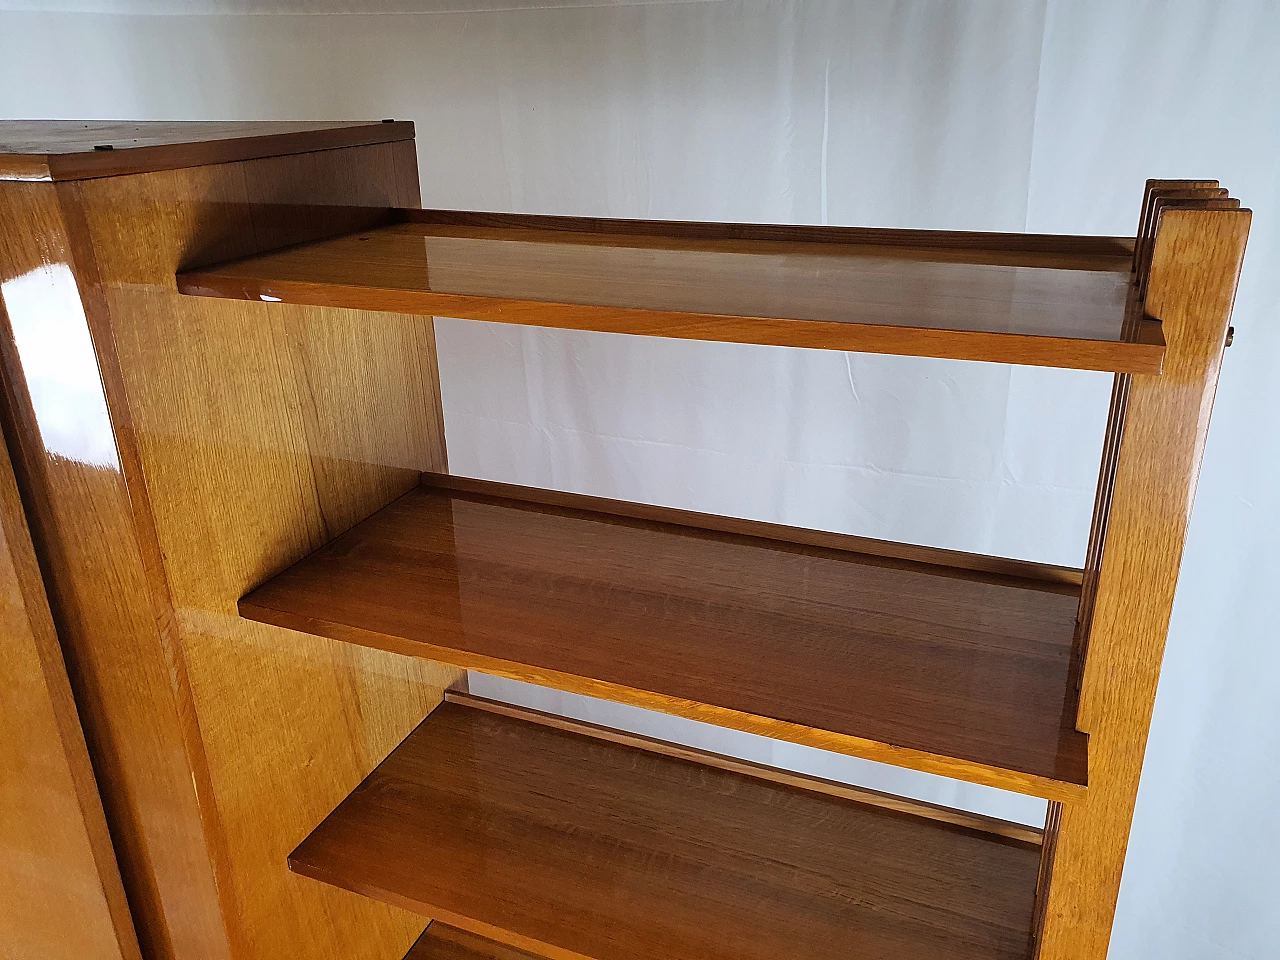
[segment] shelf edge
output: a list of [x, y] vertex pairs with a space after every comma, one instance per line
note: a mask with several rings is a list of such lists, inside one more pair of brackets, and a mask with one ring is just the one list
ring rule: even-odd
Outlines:
[[1163, 344], [1143, 341], [1106, 341], [992, 332], [647, 310], [635, 308], [559, 303], [404, 290], [381, 287], [248, 278], [210, 270], [188, 271], [177, 276], [178, 291], [186, 295], [488, 321], [539, 327], [717, 342], [896, 355], [1127, 373], [1160, 374], [1165, 350]]

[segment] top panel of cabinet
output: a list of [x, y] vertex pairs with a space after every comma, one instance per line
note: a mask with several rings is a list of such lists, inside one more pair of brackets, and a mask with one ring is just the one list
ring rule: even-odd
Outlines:
[[289, 122], [50, 121], [0, 120], [0, 180], [53, 181], [78, 180], [222, 163], [330, 149], [414, 139], [414, 124], [404, 121]]

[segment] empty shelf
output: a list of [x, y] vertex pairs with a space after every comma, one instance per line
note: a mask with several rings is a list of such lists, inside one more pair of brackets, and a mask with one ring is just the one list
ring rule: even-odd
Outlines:
[[249, 619], [646, 707], [752, 732], [1055, 799], [1079, 797], [1087, 780], [1087, 737], [1074, 729], [1075, 690], [1070, 661], [1080, 586], [958, 566], [976, 558], [908, 547], [901, 552], [954, 560], [954, 566], [875, 556], [849, 548], [867, 540], [475, 481], [427, 477], [428, 481], [467, 489], [421, 486], [242, 598], [239, 613]]
[[177, 287], [186, 294], [419, 314], [632, 334], [1158, 374], [1165, 348], [1157, 322], [1135, 317], [1126, 322], [1133, 240], [1106, 238], [678, 223], [489, 215], [430, 211], [398, 211], [403, 222], [182, 274]]
[[600, 960], [820, 960], [1025, 960], [1029, 956], [1040, 853], [1040, 845], [907, 814], [454, 703], [442, 703], [292, 854], [289, 865], [296, 872], [543, 956]]

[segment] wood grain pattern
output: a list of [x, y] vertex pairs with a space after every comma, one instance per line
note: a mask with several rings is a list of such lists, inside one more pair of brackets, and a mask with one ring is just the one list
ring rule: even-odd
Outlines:
[[[1250, 216], [1213, 181], [1149, 183], [1137, 240], [543, 218], [406, 209], [419, 201], [412, 141], [342, 126], [202, 142], [199, 131], [157, 130], [155, 143], [51, 164], [0, 157], [3, 417], [141, 949], [129, 947], [120, 888], [82, 889], [93, 914], [71, 937], [113, 938], [120, 955], [160, 960], [376, 960], [434, 950], [433, 958], [1105, 956], [1183, 541]], [[1119, 370], [1085, 573], [439, 476], [446, 466], [431, 314], [641, 333]], [[368, 772], [440, 699], [462, 666], [1053, 799], [1045, 840], [892, 799], [453, 694], [373, 775]], [[326, 810], [341, 806], [298, 850], [304, 872], [386, 902], [293, 879], [284, 855]], [[108, 861], [104, 830], [84, 814], [79, 877]], [[63, 781], [83, 810], [88, 759], [65, 752]], [[0, 477], [0, 524], [11, 558], [18, 538]], [[465, 926], [415, 939], [425, 921], [405, 908]]]
[[[423, 927], [421, 918], [294, 879], [284, 859], [314, 820], [346, 794], [435, 704], [458, 670], [283, 633], [236, 618], [235, 599], [268, 571], [301, 556], [417, 483], [420, 471], [445, 468], [431, 320], [417, 317], [370, 318], [339, 312], [193, 300], [176, 295], [172, 275], [190, 257], [243, 255], [283, 241], [298, 242], [350, 227], [350, 212], [413, 202], [418, 197], [412, 144], [384, 144], [59, 184], [6, 183], [2, 188], [45, 199], [62, 236], [5, 196], [4, 210], [31, 231], [32, 249], [49, 251], [49, 236], [61, 237], [52, 262], [21, 267], [11, 278], [46, 271], [63, 285], [27, 298], [30, 323], [7, 348], [6, 383], [44, 376], [17, 419], [46, 527], [60, 609], [74, 628], [76, 664], [98, 727], [95, 753], [112, 769], [109, 813], [131, 899], [136, 891], [148, 957], [343, 960], [402, 955]], [[98, 391], [95, 408], [59, 377], [48, 350], [80, 349], [74, 370]], [[56, 480], [61, 470], [96, 481], [95, 494]], [[83, 416], [70, 434], [58, 413], [71, 407]], [[95, 563], [98, 551], [119, 563]]]
[[551, 506], [559, 506], [709, 530], [775, 539], [793, 543], [861, 553], [884, 558], [912, 561], [941, 567], [1077, 586], [1082, 583], [1083, 571], [1077, 568], [957, 551], [807, 528], [736, 518], [647, 504], [437, 473], [423, 473], [422, 484], [435, 488], [503, 497]]
[[1071, 235], [899, 229], [888, 228], [694, 221], [660, 221], [519, 214], [438, 209], [406, 209], [397, 211], [399, 221], [447, 227], [551, 231], [568, 242], [576, 234], [599, 235], [665, 241], [715, 241], [717, 248], [746, 250], [743, 241], [781, 241], [789, 244], [846, 245], [854, 242], [865, 247], [870, 255], [904, 256], [944, 262], [1001, 264], [1062, 269], [1111, 271], [1117, 267], [1117, 259], [1131, 259], [1135, 249], [1135, 238]]
[[1082, 252], [1023, 249], [976, 234], [971, 249], [924, 234], [912, 245], [906, 232], [844, 230], [836, 241], [834, 228], [789, 227], [785, 239], [769, 239], [782, 229], [753, 227], [708, 238], [688, 225], [589, 221], [605, 233], [527, 225], [531, 218], [514, 218], [505, 226], [418, 222], [395, 224], [183, 274], [177, 283], [184, 294], [345, 307], [642, 335], [1126, 371], [1159, 372], [1163, 347], [1155, 324], [1124, 336], [1131, 253], [1102, 237], [1091, 251], [1079, 237]]
[[0, 286], [6, 326], [0, 339], [5, 427], [88, 746], [98, 774], [103, 804], [143, 954], [149, 958], [229, 958], [231, 950], [192, 779], [190, 760], [178, 720], [178, 698], [173, 686], [173, 653], [158, 626], [90, 329], [63, 207], [53, 184], [0, 182]]
[[[1083, 576], [1080, 613], [1077, 619], [1076, 650], [1077, 671], [1082, 672], [1086, 657], [1098, 581], [1105, 546], [1119, 452], [1123, 435], [1132, 375], [1117, 374], [1114, 381]], [[1156, 225], [1165, 206], [1195, 199], [1197, 208], [1219, 207], [1225, 209], [1239, 209], [1239, 200], [1226, 199], [1227, 191], [1219, 186], [1217, 181], [1171, 180], [1148, 180], [1140, 215], [1133, 267], [1134, 281], [1131, 285], [1127, 313], [1134, 323], [1147, 316], [1146, 295]]]
[[1073, 656], [1077, 689], [1082, 681], [1083, 665], [1086, 658], [1096, 591], [1106, 539], [1117, 464], [1132, 378], [1131, 374], [1116, 374], [1113, 380], [1107, 423], [1104, 435], [1095, 500], [1086, 552], [1085, 566], [1082, 573], [1080, 607], [1078, 612]]
[[[411, 122], [224, 122], [38, 121], [0, 120], [0, 180], [62, 181], [125, 175], [396, 141], [413, 141], [415, 128]], [[324, 196], [316, 196], [317, 202], [326, 203]]]
[[403, 960], [539, 960], [538, 956], [436, 921], [431, 923]]
[[[309, 186], [344, 217], [348, 207], [390, 203], [410, 191], [390, 145], [86, 182], [76, 187], [99, 262], [104, 300], [140, 465], [136, 497], [155, 523], [153, 592], [169, 591], [175, 640], [184, 660], [226, 858], [234, 911], [247, 957], [308, 956], [334, 960], [402, 953], [421, 927], [415, 918], [293, 882], [284, 870], [285, 857], [312, 817], [336, 803], [430, 708], [458, 672], [328, 644], [280, 642], [272, 632], [235, 619], [234, 600], [266, 570], [313, 549], [414, 484], [420, 470], [443, 467], [431, 323], [423, 318], [386, 318], [379, 324], [339, 311], [313, 311], [304, 318], [293, 308], [201, 303], [176, 297], [171, 276], [182, 257], [217, 244], [260, 244], [330, 229], [314, 219], [272, 220], [264, 230], [259, 212], [287, 210]], [[267, 704], [274, 721], [261, 722]]]
[[128, 904], [12, 467], [6, 451], [0, 450], [0, 861], [3, 906], [0, 910], [0, 956], [13, 960], [59, 957], [91, 957], [106, 960], [142, 960]]
[[950, 569], [771, 539], [768, 526], [736, 521], [742, 533], [730, 533], [608, 514], [570, 505], [551, 506], [480, 493], [421, 487], [244, 597], [238, 608], [249, 619], [643, 706], [762, 734], [1052, 798], [1077, 796], [1086, 782], [1086, 738], [1074, 730], [1074, 690], [1069, 682], [1070, 649], [1079, 597], [1075, 585]]
[[289, 862], [298, 873], [420, 911], [446, 923], [557, 960], [731, 960], [822, 960], [860, 956], [900, 960], [1026, 959], [1040, 853], [1037, 847], [484, 712], [444, 702], [297, 848]]
[[1162, 321], [1169, 347], [1162, 377], [1135, 376], [1132, 381], [1096, 595], [1079, 714], [1079, 726], [1090, 733], [1090, 787], [1086, 798], [1063, 806], [1039, 960], [1103, 960], [1106, 955], [1181, 556], [1250, 219], [1248, 210], [1165, 209], [1155, 226], [1146, 311]]
[[1133, 248], [1134, 255], [1133, 271], [1145, 277], [1151, 258], [1151, 243], [1154, 227], [1154, 208], [1152, 202], [1156, 193], [1163, 190], [1176, 189], [1216, 189], [1220, 186], [1218, 180], [1188, 180], [1148, 179], [1146, 183], [1137, 232]]
[[1051, 801], [1047, 804], [1045, 825], [1041, 833], [1041, 848], [1040, 871], [1037, 883], [1036, 901], [1033, 925], [1033, 960], [1039, 960], [1050, 890], [1052, 886], [1058, 831], [1060, 827], [1063, 804]]
[[1041, 844], [1043, 831], [1025, 825], [983, 815], [791, 771], [617, 729], [473, 695], [464, 691], [449, 689], [445, 694], [446, 701], [571, 732], [686, 760], [832, 796], [855, 800], [864, 804], [924, 817], [1037, 845]]
[[1143, 298], [1147, 296], [1154, 245], [1155, 232], [1164, 208], [1174, 206], [1185, 206], [1185, 201], [1196, 201], [1195, 207], [1201, 209], [1239, 209], [1239, 201], [1229, 197], [1227, 189], [1218, 187], [1201, 188], [1165, 181], [1168, 185], [1151, 189], [1148, 195], [1150, 207], [1147, 217], [1149, 224], [1148, 235], [1138, 254], [1141, 258], [1136, 287]]

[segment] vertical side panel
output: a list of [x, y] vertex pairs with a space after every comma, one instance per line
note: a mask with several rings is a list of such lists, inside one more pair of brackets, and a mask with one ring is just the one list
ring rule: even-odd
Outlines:
[[0, 183], [0, 289], [7, 323], [0, 338], [6, 429], [64, 653], [143, 954], [149, 958], [205, 957], [220, 960], [230, 955], [185, 744], [178, 724], [179, 702], [171, 655], [158, 626], [107, 402], [82, 299], [68, 231], [54, 185]]
[[0, 860], [0, 890], [4, 891], [4, 907], [0, 911], [0, 955], [9, 960], [48, 960], [90, 957], [106, 960], [142, 960], [111, 840], [10, 460], [5, 452], [0, 458]]
[[1102, 960], [1106, 956], [1181, 557], [1250, 219], [1248, 210], [1167, 209], [1161, 214], [1154, 242], [1146, 304], [1146, 312], [1161, 319], [1168, 347], [1162, 376], [1133, 376], [1092, 618], [1079, 713], [1079, 727], [1090, 734], [1089, 790], [1084, 801], [1063, 806], [1040, 953], [1041, 960]]
[[[98, 341], [117, 429], [129, 428], [140, 466], [128, 479], [132, 499], [153, 521], [154, 591], [164, 596], [185, 670], [210, 790], [204, 814], [218, 835], [237, 933], [236, 951], [248, 960], [379, 960], [404, 954], [424, 925], [421, 918], [291, 875], [286, 855], [425, 715], [460, 674], [453, 669], [242, 621], [235, 606], [241, 594], [413, 487], [422, 471], [443, 465], [443, 434], [433, 413], [439, 393], [429, 321], [418, 318], [181, 297], [173, 276], [184, 263], [272, 246], [359, 226], [360, 208], [387, 208], [401, 197], [393, 143], [81, 183], [76, 188], [104, 307]], [[248, 230], [228, 233], [219, 224], [241, 212]]]

